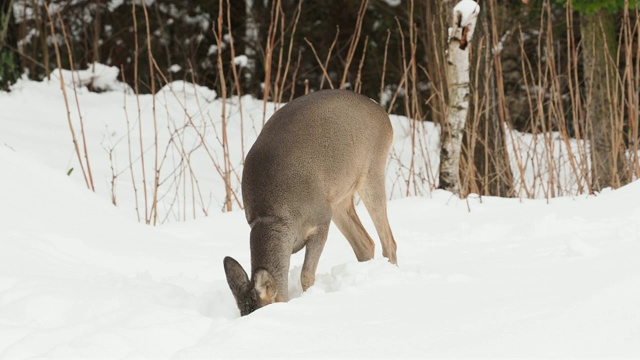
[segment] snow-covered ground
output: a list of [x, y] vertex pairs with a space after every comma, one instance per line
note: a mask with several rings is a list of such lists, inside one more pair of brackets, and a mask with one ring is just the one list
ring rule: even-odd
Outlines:
[[[398, 246], [398, 267], [388, 264], [377, 252], [377, 259], [359, 264], [340, 232], [333, 226], [317, 272], [316, 285], [303, 294], [299, 283], [302, 255], [293, 255], [290, 277], [290, 302], [271, 305], [241, 319], [223, 274], [222, 259], [229, 254], [249, 266], [248, 228], [242, 211], [220, 212], [225, 190], [214, 164], [223, 164], [218, 144], [221, 107], [211, 91], [176, 82], [158, 94], [156, 105], [162, 183], [159, 204], [159, 227], [138, 223], [138, 216], [145, 217], [137, 118], [140, 108], [148, 179], [153, 179], [154, 145], [151, 96], [126, 95], [122, 85], [100, 95], [77, 89], [97, 193], [87, 190], [73, 150], [62, 94], [55, 79], [50, 83], [20, 82], [11, 93], [0, 93], [0, 358], [139, 358], [290, 357], [640, 357], [640, 182], [596, 195], [534, 200], [471, 197], [463, 201], [446, 192], [425, 187], [424, 196], [404, 198], [408, 141], [406, 120], [394, 118], [396, 137], [394, 154], [389, 166], [389, 218]], [[243, 98], [243, 149], [240, 140], [238, 99], [228, 105], [231, 164], [239, 176], [242, 150], [248, 149], [262, 122], [262, 102]], [[70, 109], [78, 131], [77, 106], [69, 86]], [[365, 226], [374, 234], [372, 224], [362, 206], [357, 207]], [[438, 138], [433, 129], [426, 129], [427, 143]], [[199, 142], [195, 128], [206, 135], [206, 146]], [[184, 154], [192, 155], [187, 167], [181, 159]], [[437, 162], [437, 153], [424, 156]], [[111, 181], [116, 176], [114, 193]]]

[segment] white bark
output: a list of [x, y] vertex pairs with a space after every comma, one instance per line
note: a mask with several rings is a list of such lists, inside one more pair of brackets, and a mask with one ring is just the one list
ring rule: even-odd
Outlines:
[[476, 21], [480, 8], [474, 0], [462, 0], [454, 7], [453, 16], [453, 25], [449, 30], [449, 38], [446, 69], [449, 96], [447, 110], [446, 123], [441, 125], [441, 148], [439, 178], [439, 187], [460, 195], [459, 179], [458, 175], [462, 140], [469, 104], [469, 73], [470, 65], [468, 45], [474, 32]]

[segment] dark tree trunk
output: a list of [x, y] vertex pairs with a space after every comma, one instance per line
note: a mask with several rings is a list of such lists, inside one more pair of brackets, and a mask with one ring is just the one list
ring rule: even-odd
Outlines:
[[20, 75], [19, 64], [19, 60], [15, 52], [17, 48], [17, 42], [15, 24], [11, 7], [12, 1], [6, 0], [0, 0], [0, 86], [0, 90], [8, 91], [11, 84], [16, 82]]
[[482, 1], [483, 8], [479, 16], [477, 29], [478, 33], [474, 40], [476, 52], [472, 67], [472, 79], [478, 79], [472, 92], [476, 94], [478, 101], [472, 101], [471, 118], [467, 127], [466, 148], [469, 159], [466, 173], [462, 174], [463, 183], [468, 180], [467, 188], [471, 192], [486, 195], [505, 197], [513, 196], [513, 186], [512, 175], [505, 143], [505, 125], [508, 120], [509, 113], [505, 101], [505, 96], [501, 76], [501, 63], [500, 52], [492, 52], [493, 47], [500, 41], [499, 29], [495, 28], [496, 10], [495, 0]]
[[447, 48], [447, 32], [452, 14], [452, 7], [441, 1], [425, 1], [425, 8], [426, 17], [424, 22], [425, 26], [424, 33], [419, 39], [426, 53], [426, 62], [425, 67], [429, 76], [431, 87], [428, 104], [430, 112], [428, 118], [436, 124], [443, 124], [445, 120], [445, 114], [447, 101], [446, 96], [446, 83], [443, 66], [446, 62], [446, 53], [442, 50]]
[[612, 113], [614, 92], [617, 73], [614, 65], [616, 41], [614, 19], [606, 10], [602, 9], [592, 14], [581, 14], [580, 19], [586, 98], [586, 121], [591, 147], [592, 174], [593, 190], [600, 190], [606, 187], [618, 187], [625, 183], [625, 168], [624, 147], [622, 146], [623, 132], [622, 126]]

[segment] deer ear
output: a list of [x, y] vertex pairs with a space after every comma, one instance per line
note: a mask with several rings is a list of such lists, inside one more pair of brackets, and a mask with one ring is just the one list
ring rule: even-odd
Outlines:
[[276, 302], [277, 291], [276, 286], [276, 282], [274, 278], [268, 271], [263, 269], [258, 269], [254, 275], [254, 287], [258, 296], [259, 300], [262, 305], [270, 304]]
[[241, 299], [244, 295], [246, 291], [249, 286], [249, 280], [246, 272], [238, 262], [234, 259], [230, 257], [225, 257], [223, 261], [224, 268], [228, 284], [236, 300]]

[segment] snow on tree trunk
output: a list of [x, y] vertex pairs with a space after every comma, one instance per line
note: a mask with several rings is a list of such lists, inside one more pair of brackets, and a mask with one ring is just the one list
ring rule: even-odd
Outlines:
[[446, 69], [448, 88], [448, 103], [445, 123], [441, 124], [441, 146], [439, 177], [439, 187], [460, 195], [459, 175], [458, 175], [462, 138], [469, 106], [469, 74], [470, 66], [468, 44], [471, 40], [480, 8], [474, 0], [462, 0], [453, 9], [453, 25], [449, 30], [448, 48]]

